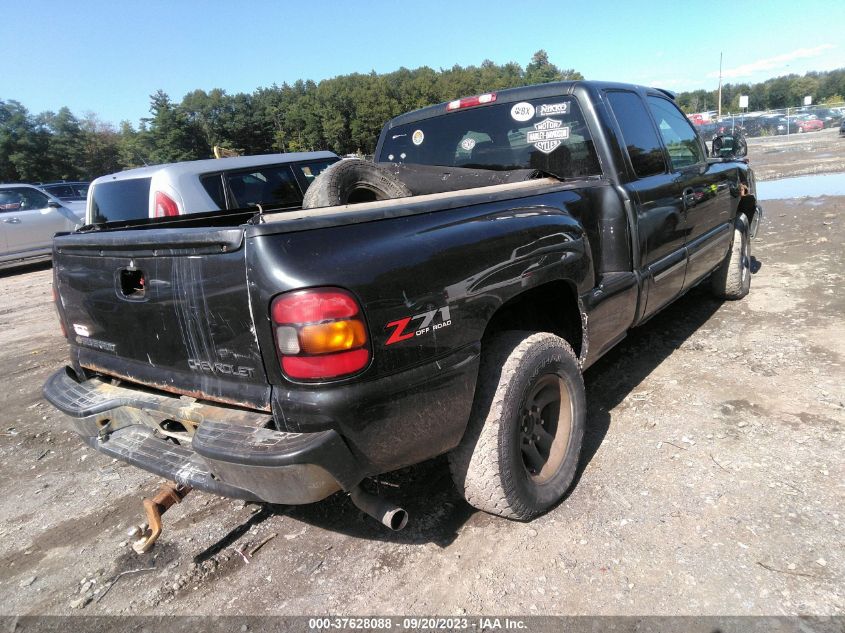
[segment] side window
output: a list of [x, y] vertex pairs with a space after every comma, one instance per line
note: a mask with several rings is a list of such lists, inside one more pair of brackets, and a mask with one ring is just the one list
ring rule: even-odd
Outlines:
[[202, 177], [201, 182], [202, 186], [209, 195], [218, 209], [225, 209], [226, 207], [222, 176], [221, 174], [214, 174]]
[[630, 158], [636, 176], [641, 178], [666, 172], [665, 160], [662, 146], [643, 102], [637, 94], [629, 91], [610, 91], [606, 93], [612, 110], [620, 126], [624, 144]]
[[234, 201], [234, 208], [244, 208], [258, 204], [269, 207], [282, 207], [301, 206], [302, 198], [299, 188], [292, 171], [288, 165], [278, 165], [243, 172], [224, 174]]
[[305, 178], [309, 186], [313, 180], [329, 166], [337, 161], [334, 159], [331, 160], [317, 161], [309, 163], [297, 165], [295, 168], [300, 170]]
[[21, 207], [22, 197], [18, 191], [14, 189], [2, 189], [0, 192], [0, 212], [7, 211], [18, 211]]
[[42, 209], [47, 207], [49, 199], [48, 196], [34, 189], [25, 188], [15, 189], [15, 190], [20, 196], [20, 210], [38, 209]]
[[704, 162], [705, 158], [697, 136], [691, 124], [679, 109], [669, 100], [649, 95], [648, 102], [666, 146], [672, 166], [676, 170]]

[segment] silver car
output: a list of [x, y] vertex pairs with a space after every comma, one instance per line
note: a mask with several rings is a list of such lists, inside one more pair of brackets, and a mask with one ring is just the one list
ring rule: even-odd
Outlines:
[[264, 210], [280, 210], [301, 208], [304, 193], [313, 179], [324, 169], [341, 159], [331, 151], [259, 155], [180, 162], [137, 168], [100, 177], [91, 182], [88, 192], [86, 218], [87, 224], [97, 224], [232, 210], [255, 209], [258, 204]]
[[0, 268], [51, 258], [52, 237], [58, 232], [71, 231], [83, 223], [84, 215], [84, 202], [63, 202], [35, 186], [24, 184], [0, 184]]

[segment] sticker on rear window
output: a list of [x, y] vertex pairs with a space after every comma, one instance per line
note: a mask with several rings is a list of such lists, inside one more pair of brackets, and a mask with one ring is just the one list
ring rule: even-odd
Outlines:
[[412, 139], [413, 144], [418, 146], [422, 144], [424, 140], [424, 135], [423, 131], [418, 129], [413, 132]]
[[535, 108], [531, 103], [525, 102], [519, 102], [521, 103], [514, 104], [511, 109], [511, 116], [514, 120], [522, 122], [529, 120], [535, 116]]
[[461, 141], [460, 145], [463, 150], [467, 151], [471, 151], [475, 147], [476, 143], [475, 139], [470, 138], [466, 138]]
[[533, 144], [538, 150], [544, 153], [549, 154], [560, 146], [562, 141], [569, 138], [570, 127], [563, 127], [563, 121], [547, 118], [542, 121], [534, 124], [534, 130], [527, 132], [526, 139], [529, 144]]
[[543, 116], [567, 114], [569, 111], [569, 102], [561, 102], [563, 103], [547, 104], [541, 104], [537, 110], [537, 116]]

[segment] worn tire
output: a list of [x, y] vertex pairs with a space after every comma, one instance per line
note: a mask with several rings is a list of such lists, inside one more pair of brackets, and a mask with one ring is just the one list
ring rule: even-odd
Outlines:
[[[449, 455], [450, 468], [456, 487], [469, 504], [483, 511], [512, 519], [529, 520], [548, 510], [564, 496], [576, 474], [585, 427], [586, 399], [579, 363], [570, 345], [554, 334], [511, 331], [494, 336], [484, 345], [477, 389], [468, 426], [462, 441]], [[551, 402], [539, 411], [540, 428], [554, 431], [548, 459], [540, 470], [532, 473], [527, 465], [525, 426], [530, 423], [533, 434], [538, 425], [528, 420], [529, 410], [527, 403], [543, 402], [532, 398], [538, 386], [547, 399], [559, 385], [561, 399], [556, 410]], [[569, 423], [565, 424], [564, 415], [558, 415], [552, 427], [555, 411], [566, 412], [563, 386], [569, 399]], [[565, 445], [554, 442], [568, 440]], [[538, 440], [536, 446], [544, 451]]]
[[721, 265], [713, 274], [711, 278], [711, 287], [715, 296], [722, 299], [735, 300], [745, 297], [750, 292], [751, 276], [751, 265], [750, 242], [748, 219], [744, 214], [740, 214], [736, 219], [733, 238], [731, 247]]
[[390, 173], [371, 162], [359, 159], [345, 159], [335, 163], [322, 172], [311, 184], [304, 195], [303, 208], [307, 209], [405, 197], [412, 195], [410, 190]]

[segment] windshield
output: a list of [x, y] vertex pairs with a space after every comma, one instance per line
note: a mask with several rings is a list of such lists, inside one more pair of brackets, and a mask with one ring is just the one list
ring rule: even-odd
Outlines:
[[420, 121], [397, 126], [388, 130], [378, 158], [378, 162], [390, 162], [497, 170], [534, 169], [562, 178], [584, 177], [601, 173], [594, 146], [577, 101], [570, 97], [554, 97], [529, 100], [517, 103], [501, 103], [452, 112]]

